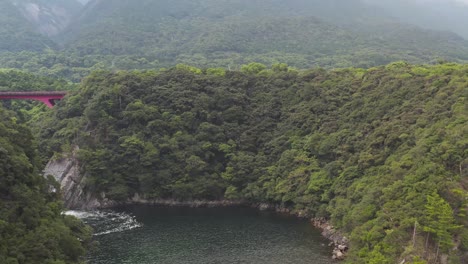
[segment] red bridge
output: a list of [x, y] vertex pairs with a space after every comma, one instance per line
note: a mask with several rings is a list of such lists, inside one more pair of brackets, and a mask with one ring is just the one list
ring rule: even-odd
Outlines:
[[47, 105], [50, 109], [51, 108], [55, 105], [55, 100], [59, 100], [63, 98], [67, 93], [68, 92], [58, 91], [49, 91], [45, 92], [41, 91], [34, 91], [30, 92], [0, 92], [0, 100], [7, 99], [35, 100], [40, 101]]

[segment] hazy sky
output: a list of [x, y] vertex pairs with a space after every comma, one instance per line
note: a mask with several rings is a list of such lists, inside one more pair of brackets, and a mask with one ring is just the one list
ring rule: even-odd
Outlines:
[[415, 0], [413, 1], [420, 2], [433, 2], [444, 3], [442, 2], [451, 3], [456, 2], [468, 5], [468, 0]]
[[[459, 3], [464, 4], [468, 6], [468, 0], [405, 0], [409, 2], [424, 3], [447, 3], [447, 4], [451, 3], [451, 4], [455, 3]], [[363, 0], [366, 2], [378, 3], [381, 0]]]
[[468, 6], [468, 0], [454, 0], [457, 2], [464, 3], [462, 4], [467, 4]]
[[[425, 2], [436, 2], [441, 3], [446, 2], [448, 3], [453, 2], [451, 3], [456, 2], [464, 4], [468, 6], [468, 0], [408, 0], [408, 1]], [[76, 0], [84, 4], [85, 4], [91, 0]]]

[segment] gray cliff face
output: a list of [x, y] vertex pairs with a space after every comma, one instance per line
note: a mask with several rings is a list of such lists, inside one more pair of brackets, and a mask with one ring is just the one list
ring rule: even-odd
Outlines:
[[64, 203], [66, 208], [71, 209], [91, 209], [102, 206], [97, 199], [90, 194], [87, 194], [84, 189], [86, 177], [80, 173], [80, 167], [79, 162], [75, 155], [76, 151], [69, 157], [54, 160], [50, 160], [44, 170], [44, 176], [51, 175], [60, 183]]
[[56, 1], [51, 1], [49, 2], [37, 0], [10, 0], [26, 19], [41, 33], [49, 37], [57, 35], [69, 25], [73, 18], [81, 8], [82, 4], [76, 0]]

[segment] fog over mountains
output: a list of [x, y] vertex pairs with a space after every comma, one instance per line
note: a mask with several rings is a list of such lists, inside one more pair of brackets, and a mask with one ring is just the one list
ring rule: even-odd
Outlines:
[[454, 32], [468, 39], [468, 29], [466, 26], [468, 23], [468, 0], [382, 0], [363, 0], [368, 4], [378, 6], [385, 10], [390, 15], [402, 22], [416, 25], [430, 29], [441, 30], [446, 30]]
[[[244, 1], [232, 0], [223, 2], [227, 4], [233, 3], [240, 8], [244, 5], [257, 5], [262, 3], [265, 7], [279, 5], [293, 8], [299, 4], [303, 6], [303, 11], [309, 11], [311, 15], [336, 19], [340, 17], [345, 20], [355, 16], [368, 16], [373, 14], [382, 18], [393, 19], [400, 22], [412, 24], [430, 29], [452, 31], [468, 39], [468, 30], [465, 25], [468, 24], [468, 0], [345, 0], [332, 0], [326, 1], [322, 0], [300, 1]], [[52, 0], [2, 0], [12, 2], [31, 23], [35, 24], [39, 31], [47, 35], [55, 35], [61, 33], [78, 12], [89, 12], [89, 9], [104, 2], [109, 6], [119, 7], [122, 1], [98, 0], [64, 0], [60, 1]], [[148, 4], [144, 1], [126, 1], [129, 5], [137, 5]], [[184, 0], [175, 0], [173, 5], [179, 5]], [[154, 4], [162, 1], [154, 0]], [[88, 3], [91, 7], [85, 8]]]
[[11, 2], [18, 10], [36, 29], [40, 33], [47, 36], [54, 36], [58, 34], [70, 24], [74, 16], [78, 14], [84, 5], [74, 0], [57, 1], [45, 0], [11, 0]]
[[[38, 52], [48, 50], [65, 53], [62, 61], [52, 60], [60, 66], [86, 68], [101, 63], [99, 67], [123, 69], [169, 67], [182, 63], [203, 67], [234, 67], [254, 61], [270, 65], [282, 61], [300, 69], [318, 66], [327, 68], [356, 66], [366, 68], [399, 60], [405, 60], [412, 63], [432, 63], [441, 59], [450, 61], [463, 62], [468, 61], [468, 31], [465, 27], [468, 23], [468, 5], [458, 1], [426, 0], [287, 0], [138, 0], [0, 0], [4, 7], [0, 9], [0, 21], [4, 21], [0, 34], [0, 51], [15, 52], [23, 50]], [[20, 64], [11, 56], [1, 62], [11, 67], [33, 68], [26, 55]], [[48, 58], [46, 63], [34, 63], [34, 69], [52, 68], [54, 64]], [[75, 56], [80, 62], [69, 60]], [[91, 56], [84, 61], [83, 56]]]

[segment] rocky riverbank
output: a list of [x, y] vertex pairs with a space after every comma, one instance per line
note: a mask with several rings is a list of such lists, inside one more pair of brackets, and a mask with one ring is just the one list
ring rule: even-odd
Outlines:
[[252, 206], [261, 210], [273, 210], [279, 213], [291, 214], [296, 216], [300, 218], [305, 218], [310, 219], [313, 226], [323, 231], [320, 233], [326, 238], [331, 241], [329, 245], [331, 247], [333, 247], [332, 258], [337, 260], [341, 260], [345, 259], [347, 253], [349, 248], [349, 241], [347, 237], [346, 237], [329, 223], [325, 218], [311, 218], [306, 212], [302, 211], [293, 211], [289, 208], [279, 205], [270, 204], [264, 203], [259, 204], [253, 204]]
[[329, 246], [333, 246], [333, 252], [332, 259], [342, 260], [345, 258], [349, 248], [349, 241], [347, 237], [346, 237], [340, 232], [332, 226], [329, 222], [322, 218], [314, 218], [310, 220], [314, 226], [322, 230], [322, 236], [326, 237], [327, 239], [331, 240]]
[[85, 191], [86, 176], [80, 173], [80, 168], [79, 161], [76, 156], [77, 148], [68, 156], [49, 161], [44, 171], [44, 176], [52, 175], [60, 184], [65, 206], [66, 208], [76, 210], [90, 210], [108, 208], [124, 205], [139, 204], [166, 206], [207, 207], [250, 206], [262, 210], [271, 210], [280, 213], [293, 215], [297, 217], [310, 219], [313, 226], [321, 230], [323, 236], [331, 241], [329, 246], [333, 247], [332, 258], [334, 259], [341, 260], [345, 258], [349, 247], [349, 240], [323, 218], [313, 218], [303, 211], [294, 211], [284, 206], [265, 203], [251, 203], [244, 201], [220, 200], [216, 201], [204, 200], [182, 201], [167, 199], [146, 199], [138, 194], [136, 194], [130, 199], [124, 202], [119, 202], [108, 199], [104, 193], [97, 195], [92, 194]]

